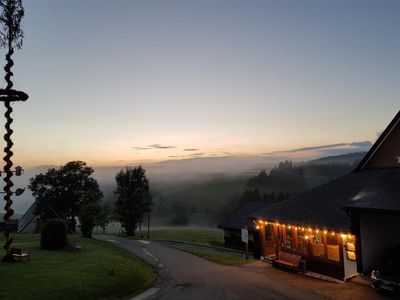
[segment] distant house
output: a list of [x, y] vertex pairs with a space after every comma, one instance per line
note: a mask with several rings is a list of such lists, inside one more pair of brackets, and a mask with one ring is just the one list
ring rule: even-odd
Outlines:
[[218, 227], [224, 229], [224, 240], [226, 245], [232, 246], [240, 248], [244, 248], [244, 244], [241, 240], [241, 229], [247, 226], [249, 234], [248, 236], [249, 240], [249, 248], [253, 249], [254, 243], [259, 244], [259, 234], [256, 228], [257, 225], [252, 221], [250, 217], [255, 213], [260, 210], [266, 208], [271, 204], [265, 201], [245, 201], [230, 215], [224, 220], [220, 223]]
[[18, 224], [18, 232], [25, 233], [37, 233], [39, 229], [39, 225], [40, 219], [36, 214], [37, 205], [36, 200], [20, 218]]
[[307, 270], [345, 280], [371, 268], [381, 260], [383, 254], [396, 244], [400, 244], [400, 111], [358, 166], [353, 172], [309, 191], [297, 197], [290, 198], [263, 209], [253, 215], [259, 227], [261, 250], [263, 256], [275, 258], [279, 256], [280, 252], [287, 252], [301, 256]]

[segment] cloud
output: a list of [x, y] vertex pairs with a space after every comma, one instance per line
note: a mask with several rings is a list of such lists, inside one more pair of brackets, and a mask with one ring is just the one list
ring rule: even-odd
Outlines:
[[263, 153], [263, 155], [267, 155], [284, 154], [302, 152], [312, 151], [319, 150], [329, 150], [327, 151], [334, 150], [341, 151], [346, 150], [346, 149], [342, 149], [347, 147], [347, 151], [348, 150], [359, 151], [365, 151], [369, 149], [372, 145], [373, 144], [369, 141], [359, 141], [361, 142], [342, 143], [330, 144], [326, 145], [322, 145], [307, 147], [297, 148], [289, 150], [279, 151], [275, 151], [267, 153]]
[[162, 149], [172, 149], [177, 147], [175, 146], [166, 145], [158, 144], [153, 144], [144, 147], [140, 146], [137, 146], [130, 148], [134, 151], [143, 151], [147, 150]]
[[183, 150], [189, 152], [194, 151], [198, 151], [201, 149], [195, 148], [187, 148]]
[[154, 149], [169, 149], [176, 148], [176, 146], [165, 145], [157, 144], [153, 144], [148, 146], [146, 146]]
[[262, 153], [265, 155], [269, 155], [285, 153], [291, 153], [316, 150], [326, 149], [335, 148], [348, 145], [350, 144], [346, 143], [336, 143], [338, 144], [333, 144], [316, 146], [299, 148], [289, 150], [275, 151], [267, 153]]
[[362, 147], [371, 147], [372, 145], [373, 144], [369, 141], [361, 141], [359, 142], [354, 142], [349, 144], [349, 146]]
[[144, 147], [132, 147], [132, 150], [140, 151], [145, 150], [150, 150], [154, 148]]
[[190, 155], [191, 156], [196, 156], [194, 157], [198, 156], [202, 156], [206, 154], [203, 152], [197, 152]]

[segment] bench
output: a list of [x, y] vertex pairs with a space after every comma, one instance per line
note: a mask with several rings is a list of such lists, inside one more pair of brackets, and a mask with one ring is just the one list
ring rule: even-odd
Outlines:
[[12, 248], [11, 251], [12, 256], [17, 260], [21, 260], [25, 258], [27, 258], [27, 260], [30, 260], [30, 253], [28, 252], [24, 252], [20, 249], [16, 248]]
[[70, 243], [66, 246], [66, 249], [69, 251], [80, 251], [82, 247], [79, 245], [74, 244]]
[[300, 268], [301, 256], [299, 255], [288, 253], [289, 252], [280, 251], [278, 257], [274, 260], [273, 264], [276, 265], [293, 269], [298, 269]]

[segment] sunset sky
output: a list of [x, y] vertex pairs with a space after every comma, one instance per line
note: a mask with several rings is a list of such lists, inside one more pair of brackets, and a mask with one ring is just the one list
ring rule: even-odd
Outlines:
[[[213, 156], [246, 156], [269, 155], [273, 152], [336, 144], [335, 148], [359, 147], [355, 142], [374, 141], [400, 108], [400, 1], [339, 0], [335, 1], [286, 1], [184, 0], [180, 1], [86, 0], [25, 0], [24, 45], [15, 55], [14, 80], [17, 88], [28, 93], [31, 97], [27, 102], [14, 104], [14, 140], [15, 163], [27, 166], [64, 163], [74, 159], [84, 160], [93, 165], [122, 165], [130, 163]], [[303, 149], [300, 155], [305, 155], [313, 149]]]

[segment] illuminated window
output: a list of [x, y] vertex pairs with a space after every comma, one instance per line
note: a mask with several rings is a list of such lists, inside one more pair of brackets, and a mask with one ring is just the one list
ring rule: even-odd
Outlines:
[[312, 237], [312, 248], [311, 246], [313, 256], [321, 257], [325, 257], [325, 249], [323, 240], [323, 236], [321, 232], [315, 232], [315, 233]]
[[271, 224], [267, 224], [265, 227], [265, 237], [266, 241], [270, 241], [268, 242], [272, 241], [273, 236], [272, 232], [272, 228]]
[[284, 231], [286, 231], [286, 248], [288, 249], [292, 249], [293, 247], [293, 230], [288, 228]]
[[346, 252], [346, 256], [348, 260], [354, 261], [356, 260], [355, 245], [353, 242], [347, 242], [345, 245]]
[[337, 235], [328, 234], [327, 237], [327, 257], [330, 261], [331, 260], [339, 262], [340, 260], [340, 255], [339, 244]]
[[280, 243], [281, 249], [284, 249], [285, 247], [285, 234], [284, 232], [285, 230], [283, 226], [279, 226], [278, 228], [278, 232]]
[[297, 246], [297, 251], [307, 255], [308, 253], [308, 240], [305, 239], [305, 235], [304, 231], [298, 230], [297, 233], [297, 243], [296, 248]]

